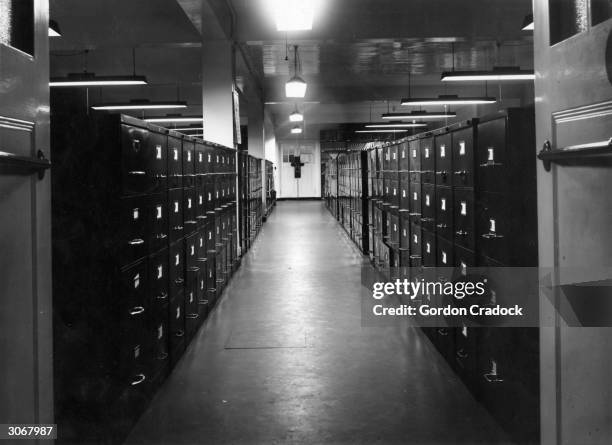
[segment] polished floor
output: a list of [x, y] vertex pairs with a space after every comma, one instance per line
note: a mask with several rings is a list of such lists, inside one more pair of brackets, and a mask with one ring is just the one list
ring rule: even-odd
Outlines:
[[361, 268], [366, 262], [321, 202], [280, 202], [211, 316], [127, 440], [128, 444], [200, 445], [245, 444], [480, 444], [487, 445], [508, 443], [505, 435], [485, 411], [477, 403], [420, 331], [409, 327], [363, 328], [361, 322], [360, 292]]

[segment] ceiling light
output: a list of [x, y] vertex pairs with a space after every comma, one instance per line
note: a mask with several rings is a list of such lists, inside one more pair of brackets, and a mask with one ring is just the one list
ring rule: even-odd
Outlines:
[[496, 103], [497, 99], [489, 97], [461, 97], [454, 95], [442, 95], [436, 98], [420, 98], [402, 99], [401, 105], [406, 106], [450, 105], [468, 105], [489, 104]]
[[269, 8], [273, 15], [276, 25], [277, 31], [307, 31], [312, 29], [315, 14], [318, 9], [320, 4], [320, 0], [268, 0], [269, 4]]
[[418, 128], [427, 127], [427, 124], [423, 123], [391, 123], [387, 124], [375, 124], [365, 125], [365, 128]]
[[200, 116], [186, 117], [179, 115], [173, 116], [169, 115], [164, 117], [159, 117], [147, 118], [143, 120], [154, 123], [179, 123], [198, 122], [202, 122], [204, 117]]
[[465, 81], [501, 81], [524, 80], [535, 80], [535, 74], [533, 70], [521, 70], [520, 67], [494, 67], [492, 71], [454, 71], [442, 73], [441, 81]]
[[184, 127], [180, 128], [172, 128], [172, 130], [181, 132], [188, 131], [202, 131], [205, 129], [202, 127]]
[[404, 133], [408, 131], [409, 130], [401, 129], [385, 129], [383, 130], [357, 130], [356, 133]]
[[171, 109], [186, 108], [188, 103], [182, 101], [168, 102], [151, 102], [147, 100], [133, 100], [127, 103], [113, 103], [93, 105], [91, 108], [97, 110], [131, 110], [154, 109]]
[[61, 36], [61, 32], [58, 23], [54, 20], [50, 20], [49, 22], [48, 35], [50, 37], [59, 37]]
[[299, 59], [298, 47], [296, 44], [294, 47], [294, 75], [286, 84], [286, 96], [289, 98], [304, 98], [306, 93], [307, 87], [307, 83], [299, 76], [300, 66], [301, 65]]
[[291, 133], [294, 134], [302, 134], [303, 131], [301, 127], [297, 126], [291, 129]]
[[533, 31], [534, 29], [534, 23], [533, 14], [528, 14], [525, 18], [522, 25], [522, 30], [527, 31]]
[[382, 115], [382, 119], [387, 120], [436, 120], [443, 119], [452, 118], [456, 117], [456, 113], [452, 112], [431, 112], [433, 113], [425, 112], [416, 111], [408, 113], [387, 113]]
[[296, 108], [295, 110], [289, 117], [290, 122], [302, 122], [304, 121], [304, 117], [302, 113], [299, 112], [296, 104]]
[[307, 84], [304, 80], [297, 76], [296, 75], [286, 83], [286, 96], [289, 98], [301, 98], [305, 97], [306, 92], [307, 88]]
[[147, 84], [146, 77], [142, 76], [129, 75], [127, 76], [96, 76], [95, 73], [86, 73], [71, 73], [62, 78], [51, 78], [49, 85], [52, 87], [78, 87], [101, 86], [118, 86], [139, 85], [143, 85]]

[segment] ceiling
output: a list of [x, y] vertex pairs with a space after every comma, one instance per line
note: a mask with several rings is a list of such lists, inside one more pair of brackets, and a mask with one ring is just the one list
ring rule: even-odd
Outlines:
[[[293, 71], [292, 46], [298, 45], [302, 73], [309, 85], [307, 97], [297, 105], [306, 112], [306, 138], [318, 138], [318, 130], [343, 123], [370, 121], [370, 109], [375, 121], [381, 111], [397, 106], [401, 97], [449, 94], [484, 94], [484, 85], [446, 86], [439, 81], [441, 71], [453, 69], [485, 69], [498, 65], [519, 65], [526, 69], [533, 66], [532, 37], [520, 29], [524, 16], [531, 11], [531, 0], [472, 0], [465, 2], [449, 0], [325, 0], [311, 32], [278, 33], [263, 0], [50, 0], [51, 17], [60, 23], [62, 38], [52, 40], [52, 76], [87, 69], [98, 74], [130, 73], [133, 68], [132, 50], [136, 47], [136, 71], [147, 76], [151, 85], [138, 91], [104, 90], [104, 100], [126, 100], [134, 96], [159, 100], [178, 97], [189, 102], [191, 113], [201, 112], [201, 41], [230, 38], [237, 42], [238, 53], [236, 67], [237, 82], [244, 89], [246, 101], [265, 101], [281, 138], [289, 132], [287, 117], [295, 105], [284, 98], [284, 84]], [[523, 85], [504, 86], [501, 92], [495, 84], [490, 89], [507, 100], [521, 100], [530, 87]], [[91, 50], [86, 58], [81, 52], [85, 49]]]

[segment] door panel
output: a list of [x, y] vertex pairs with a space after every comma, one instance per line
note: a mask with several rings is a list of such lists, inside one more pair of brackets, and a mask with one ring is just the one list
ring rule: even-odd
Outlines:
[[[53, 415], [51, 288], [51, 274], [50, 173], [46, 173], [41, 181], [36, 174], [23, 174], [0, 168], [0, 290], [0, 378], [0, 424], [13, 423], [52, 423]], [[35, 157], [39, 149], [49, 158], [49, 112], [48, 9], [48, 0], [33, 0], [34, 46], [33, 57], [11, 47], [0, 44], [0, 83], [2, 87], [0, 106], [0, 151], [27, 157]], [[14, 29], [25, 24], [16, 21], [12, 23]], [[25, 440], [24, 444], [34, 442]]]
[[[611, 137], [612, 111], [612, 92], [606, 60], [610, 55], [610, 34], [612, 23], [608, 20], [595, 27], [586, 26], [586, 30], [551, 46], [549, 28], [558, 24], [558, 20], [549, 21], [549, 0], [535, 0], [534, 5], [535, 30], [534, 35], [536, 80], [535, 87], [536, 99], [537, 153], [546, 141], [550, 141], [553, 148], [560, 149], [570, 145], [606, 141]], [[556, 314], [548, 298], [543, 295], [540, 299], [540, 317], [544, 325], [557, 327], [542, 328], [540, 336], [541, 403], [542, 444], [600, 444], [612, 442], [612, 423], [610, 417], [612, 390], [609, 380], [612, 363], [612, 330], [605, 328], [568, 328]], [[612, 183], [612, 170], [609, 163], [599, 160], [571, 165], [553, 164], [550, 173], [539, 162], [538, 169], [538, 193], [539, 257], [541, 267], [555, 267], [552, 279], [554, 284], [610, 279], [604, 270], [612, 265], [609, 228], [612, 223], [612, 204], [608, 196]], [[592, 2], [581, 2], [588, 18]]]

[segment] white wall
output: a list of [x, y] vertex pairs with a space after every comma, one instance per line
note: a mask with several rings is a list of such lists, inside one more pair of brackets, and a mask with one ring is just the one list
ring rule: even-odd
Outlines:
[[[285, 140], [280, 142], [280, 153], [278, 170], [280, 179], [279, 194], [280, 198], [321, 198], [321, 153], [319, 141], [311, 140]], [[302, 177], [299, 179], [294, 178], [294, 169], [290, 163], [286, 163], [284, 159], [287, 153], [292, 153], [299, 154], [304, 158], [306, 153], [311, 153], [311, 162], [306, 162], [302, 159], [305, 164], [302, 168]]]

